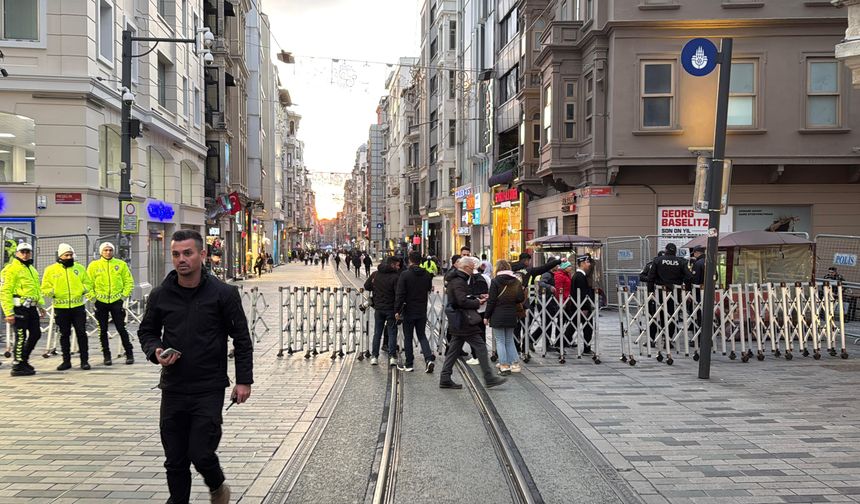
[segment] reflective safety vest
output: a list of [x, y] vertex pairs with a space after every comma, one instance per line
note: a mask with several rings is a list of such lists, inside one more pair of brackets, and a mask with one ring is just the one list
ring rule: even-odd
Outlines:
[[420, 267], [425, 270], [433, 276], [436, 276], [438, 273], [438, 267], [433, 260], [428, 259], [421, 263]]
[[3, 313], [7, 316], [14, 314], [14, 306], [27, 306], [44, 305], [44, 301], [39, 288], [40, 284], [38, 271], [31, 265], [25, 265], [17, 258], [13, 258], [0, 274], [2, 278], [2, 285], [0, 285], [0, 304], [2, 304]]
[[84, 305], [85, 295], [93, 291], [93, 285], [83, 265], [76, 263], [67, 268], [62, 263], [55, 263], [45, 269], [41, 287], [42, 296], [53, 298], [53, 306], [57, 308], [73, 308]]
[[134, 287], [134, 280], [126, 263], [119, 259], [113, 258], [109, 260], [102, 258], [90, 263], [86, 270], [93, 283], [93, 291], [87, 294], [89, 298], [105, 303], [111, 303], [130, 296]]

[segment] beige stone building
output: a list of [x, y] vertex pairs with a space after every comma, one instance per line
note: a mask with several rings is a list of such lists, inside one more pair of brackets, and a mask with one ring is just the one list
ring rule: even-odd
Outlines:
[[734, 1], [688, 0], [517, 1], [522, 38], [517, 99], [522, 108], [519, 165], [512, 187], [522, 192], [524, 241], [542, 235], [566, 232], [601, 238], [610, 236], [702, 233], [695, 216], [691, 216], [697, 155], [709, 153], [713, 142], [718, 71], [706, 77], [691, 77], [681, 68], [680, 51], [686, 41], [700, 36], [718, 43], [723, 36], [734, 38], [727, 156], [734, 164], [725, 229], [773, 229], [803, 232], [860, 235], [860, 91], [852, 89], [850, 72], [834, 58], [834, 48], [845, 36], [847, 12], [828, 3], [793, 0]]
[[[193, 38], [203, 23], [203, 1], [161, 2], [154, 0], [39, 0], [3, 3], [0, 42], [4, 57], [0, 64], [9, 76], [0, 77], [0, 216], [1, 224], [39, 235], [111, 235], [119, 231], [120, 110], [121, 32], [129, 28], [137, 36]], [[173, 43], [137, 43], [132, 69], [134, 101], [132, 116], [142, 123], [142, 136], [132, 142], [132, 193], [139, 204], [140, 231], [131, 236], [132, 254], [129, 259], [137, 282], [159, 283], [169, 265], [168, 246], [170, 233], [179, 228], [203, 229], [203, 167], [207, 151], [202, 106], [203, 64], [193, 45]], [[57, 246], [47, 242], [37, 250], [37, 262], [52, 259]], [[77, 246], [79, 259], [92, 253]]]

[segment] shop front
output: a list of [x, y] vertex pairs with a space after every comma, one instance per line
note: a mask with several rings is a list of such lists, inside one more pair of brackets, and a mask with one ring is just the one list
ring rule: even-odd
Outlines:
[[501, 186], [493, 187], [492, 228], [492, 257], [493, 263], [501, 259], [516, 259], [523, 250], [522, 199], [518, 188], [508, 188]]
[[475, 198], [471, 184], [455, 189], [455, 208], [454, 243], [454, 250], [458, 253], [463, 246], [472, 248], [472, 226], [474, 219]]

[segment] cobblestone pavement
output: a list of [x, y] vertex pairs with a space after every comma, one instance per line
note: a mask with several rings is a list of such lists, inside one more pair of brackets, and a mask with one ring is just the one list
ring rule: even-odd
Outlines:
[[[0, 370], [0, 379], [4, 392], [0, 399], [0, 501], [4, 504], [31, 503], [59, 503], [164, 502], [168, 498], [163, 470], [163, 453], [158, 432], [159, 391], [155, 387], [160, 368], [144, 361], [138, 351], [138, 363], [127, 367], [118, 360], [110, 368], [93, 359], [93, 369], [87, 373], [76, 368], [66, 372], [55, 371], [59, 358], [33, 358], [37, 376], [10, 378], [8, 358]], [[332, 366], [330, 359], [277, 359], [277, 285], [339, 285], [331, 270], [300, 266], [283, 266], [259, 279], [248, 280], [245, 285], [259, 287], [272, 307], [263, 315], [272, 329], [255, 350], [255, 382], [249, 403], [231, 408], [224, 416], [224, 435], [218, 452], [234, 494], [234, 502], [255, 503], [263, 499], [315, 416], [339, 371], [341, 363]], [[207, 488], [195, 473], [193, 501], [208, 502]], [[98, 349], [97, 338], [92, 338], [89, 347]], [[131, 331], [136, 343], [136, 327]]]

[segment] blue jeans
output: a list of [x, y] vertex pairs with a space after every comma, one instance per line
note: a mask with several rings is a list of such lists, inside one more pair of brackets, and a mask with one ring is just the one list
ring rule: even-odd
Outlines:
[[435, 359], [426, 336], [426, 329], [427, 317], [420, 318], [403, 318], [404, 347], [405, 353], [405, 363], [406, 367], [412, 367], [414, 363], [414, 357], [412, 337], [414, 331], [417, 337], [425, 363]]
[[515, 328], [499, 328], [493, 327], [492, 329], [493, 335], [496, 341], [496, 349], [499, 361], [503, 365], [509, 365], [518, 362], [519, 358], [514, 341], [514, 336]]
[[378, 358], [380, 349], [383, 327], [386, 331], [386, 344], [388, 348], [389, 357], [396, 357], [397, 331], [397, 325], [394, 312], [374, 310], [374, 335], [372, 345], [372, 356]]

